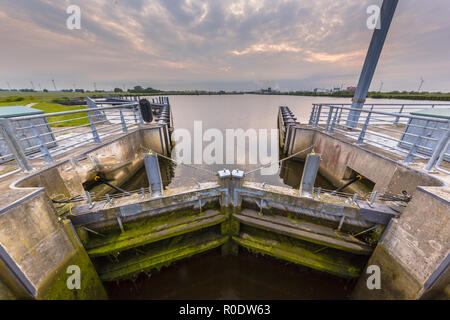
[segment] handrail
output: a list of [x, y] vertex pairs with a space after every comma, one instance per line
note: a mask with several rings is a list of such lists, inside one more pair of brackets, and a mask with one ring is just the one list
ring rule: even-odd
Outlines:
[[[412, 163], [414, 158], [430, 159], [424, 169], [430, 171], [433, 167], [442, 172], [448, 172], [439, 168], [440, 162], [449, 158], [444, 147], [449, 139], [450, 131], [450, 120], [440, 118], [409, 114], [405, 106], [450, 106], [449, 104], [365, 104], [362, 109], [350, 108], [351, 104], [337, 103], [314, 103], [308, 124], [313, 127], [322, 129], [329, 134], [336, 132], [343, 134], [350, 138], [356, 140], [357, 145], [368, 144], [373, 145], [397, 154], [406, 154], [405, 163]], [[401, 107], [400, 112], [391, 112], [381, 110], [374, 106], [390, 106]], [[357, 112], [365, 114], [356, 120], [341, 118], [348, 117], [351, 112]], [[406, 128], [401, 131], [390, 127], [389, 125], [399, 127], [400, 124]]]
[[112, 109], [130, 108], [138, 105], [137, 101], [136, 103], [124, 104], [115, 106], [96, 108], [89, 108], [77, 110], [60, 112], [50, 113], [26, 116], [15, 117], [12, 119], [17, 120], [28, 120], [37, 119], [45, 117], [45, 118], [57, 116], [68, 115], [72, 114], [89, 112], [96, 111], [100, 111]]
[[[354, 111], [358, 112], [362, 112], [374, 114], [378, 114], [397, 117], [398, 116], [404, 118], [412, 119], [425, 120], [430, 120], [430, 117], [425, 117], [421, 116], [411, 115], [400, 113], [392, 113], [380, 111], [369, 110], [359, 109], [355, 109], [343, 107], [335, 106], [337, 105], [327, 104], [312, 104], [314, 105], [318, 105], [328, 107], [338, 108], [338, 109]], [[436, 118], [431, 118], [436, 122], [446, 123], [449, 121], [444, 119]]]
[[[0, 154], [1, 162], [15, 160], [22, 171], [29, 171], [33, 169], [29, 161], [33, 159], [42, 158], [48, 163], [54, 163], [53, 155], [58, 155], [71, 150], [87, 143], [101, 143], [103, 138], [117, 133], [121, 130], [125, 135], [130, 127], [139, 126], [144, 124], [138, 101], [119, 99], [112, 101], [99, 101], [87, 97], [87, 108], [75, 110], [1, 119], [0, 126], [0, 139], [4, 154]], [[155, 108], [170, 107], [168, 97], [159, 98], [160, 103]], [[67, 117], [68, 119], [56, 119], [49, 122], [48, 118], [65, 116], [83, 113], [84, 116]], [[172, 122], [170, 113], [168, 120], [166, 116], [157, 119], [168, 124]], [[58, 130], [51, 130], [52, 125], [65, 128]], [[0, 178], [7, 176], [3, 174]]]

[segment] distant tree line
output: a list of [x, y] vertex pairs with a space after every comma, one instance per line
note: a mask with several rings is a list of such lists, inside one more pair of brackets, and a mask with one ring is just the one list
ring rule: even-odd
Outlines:
[[[132, 89], [128, 89], [127, 92], [130, 93], [150, 93], [148, 94], [155, 93], [162, 93], [163, 91], [155, 89], [150, 87], [146, 88], [144, 88], [141, 86], [136, 86]], [[120, 93], [125, 92], [120, 88], [115, 88], [114, 91], [116, 93]]]

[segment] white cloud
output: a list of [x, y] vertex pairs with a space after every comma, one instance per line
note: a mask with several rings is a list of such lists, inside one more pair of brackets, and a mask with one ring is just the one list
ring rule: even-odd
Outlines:
[[[337, 1], [319, 0], [220, 0], [77, 0], [82, 12], [82, 31], [69, 31], [65, 26], [66, 8], [72, 1], [54, 1], [44, 0], [20, 1], [0, 0], [0, 20], [1, 34], [0, 68], [3, 77], [26, 87], [30, 80], [38, 82], [56, 75], [70, 87], [73, 81], [88, 86], [94, 78], [98, 84], [116, 81], [133, 84], [144, 80], [155, 83], [188, 83], [193, 81], [258, 81], [282, 79], [307, 79], [325, 85], [330, 77], [355, 84], [372, 34], [365, 26], [367, 5], [381, 0], [341, 0]], [[435, 0], [431, 2], [411, 0], [400, 2], [375, 76], [382, 77], [386, 88], [400, 88], [417, 74], [417, 78], [424, 76], [430, 89], [449, 91], [448, 41], [444, 41], [450, 32], [448, 0]]]

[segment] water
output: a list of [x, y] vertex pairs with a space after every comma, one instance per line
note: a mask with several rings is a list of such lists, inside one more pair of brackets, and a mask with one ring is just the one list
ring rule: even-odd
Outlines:
[[[240, 129], [244, 130], [253, 129], [257, 131], [261, 129], [277, 129], [277, 118], [279, 106], [288, 106], [294, 113], [300, 123], [308, 123], [313, 103], [351, 103], [351, 99], [347, 98], [270, 95], [227, 95], [217, 96], [213, 95], [195, 96], [178, 96], [170, 96], [175, 129], [185, 129], [191, 133], [193, 144], [194, 138], [194, 122], [201, 121], [203, 134], [208, 129], [218, 129], [224, 137], [224, 146], [226, 143], [226, 129]], [[246, 177], [246, 180], [262, 182], [273, 185], [298, 188], [301, 177], [303, 166], [295, 161], [288, 161], [273, 175], [261, 175], [258, 171]], [[162, 173], [165, 184], [169, 187], [175, 187], [189, 185], [193, 185], [197, 182], [216, 180], [215, 178], [207, 173], [184, 166], [167, 164], [172, 167], [167, 173]], [[216, 172], [224, 168], [231, 169], [239, 169], [247, 171], [260, 167], [262, 163], [254, 164], [248, 164], [248, 144], [247, 142], [245, 164], [228, 164], [196, 165]], [[368, 99], [366, 103], [428, 103], [425, 101], [416, 101], [377, 99]], [[319, 176], [321, 186], [328, 189], [333, 187]], [[269, 134], [267, 146], [268, 154], [272, 153]], [[203, 142], [204, 149], [210, 142]], [[177, 159], [177, 155], [172, 153], [172, 158]], [[194, 150], [193, 145], [190, 151], [193, 156]], [[144, 177], [142, 182], [146, 188], [146, 182]], [[223, 148], [224, 155], [228, 151]], [[237, 161], [236, 149], [234, 157]]]
[[[221, 256], [218, 250], [179, 262], [150, 275], [142, 274], [134, 281], [125, 281], [105, 284], [111, 299], [344, 299], [348, 297], [354, 283], [279, 260], [255, 255], [241, 248], [239, 256]], [[183, 128], [193, 133], [194, 121], [202, 121], [203, 129], [216, 128], [225, 133], [225, 129], [277, 129], [278, 107], [282, 105], [289, 106], [301, 123], [308, 122], [312, 103], [331, 102], [350, 103], [350, 99], [317, 97], [250, 95], [228, 95], [224, 96], [170, 96], [175, 128]], [[167, 161], [160, 161], [164, 185], [168, 188], [192, 184], [196, 181], [211, 181], [217, 178], [180, 165], [175, 166]], [[256, 174], [245, 178], [274, 185], [298, 188], [304, 164], [296, 161], [286, 161], [276, 174], [269, 176]], [[133, 180], [125, 187], [129, 190], [135, 190], [143, 186], [148, 187], [145, 171], [141, 170]], [[214, 171], [224, 168], [232, 169], [239, 168], [245, 171], [258, 167], [258, 165], [213, 165], [204, 167]], [[329, 189], [333, 187], [324, 179], [319, 176], [317, 185]], [[370, 100], [374, 103], [400, 103], [403, 101], [377, 100]]]
[[348, 299], [355, 282], [342, 279], [282, 261], [267, 257], [257, 256], [242, 249], [238, 256], [228, 255], [222, 257], [219, 250], [217, 250], [179, 262], [150, 275], [142, 274], [134, 281], [129, 280], [116, 283], [106, 283], [105, 286], [110, 299], [147, 299], [156, 300], [161, 299], [186, 300], [232, 300], [237, 299], [262, 300]]
[[[334, 99], [320, 99], [316, 97], [249, 95], [225, 95], [221, 96], [170, 96], [175, 129], [185, 129], [190, 132], [192, 140], [190, 163], [194, 163], [194, 122], [201, 122], [203, 134], [207, 129], [217, 129], [223, 134], [223, 164], [201, 165], [197, 164], [193, 165], [213, 171], [217, 171], [225, 168], [230, 169], [238, 169], [249, 171], [261, 167], [262, 163], [249, 164], [249, 142], [246, 143], [245, 158], [239, 157], [246, 164], [239, 164], [235, 142], [235, 159], [234, 164], [226, 164], [225, 157], [226, 151], [226, 130], [244, 129], [242, 130], [254, 129], [257, 133], [261, 129], [268, 130], [267, 152], [268, 156], [279, 151], [271, 148], [270, 130], [277, 130], [277, 123], [278, 107], [284, 105], [289, 106], [296, 115], [299, 121], [303, 123], [308, 121], [312, 103], [337, 101]], [[194, 185], [198, 182], [211, 181], [217, 178], [205, 172], [181, 165], [171, 164], [161, 160], [163, 181], [166, 187], [172, 188], [189, 185]], [[247, 181], [265, 182], [272, 185], [283, 186], [298, 188], [303, 170], [303, 165], [297, 161], [292, 160], [283, 162], [276, 173], [269, 175], [263, 175], [258, 171], [246, 177]], [[139, 187], [148, 187], [144, 170], [141, 170], [136, 176], [128, 190], [135, 190]], [[333, 188], [325, 180], [319, 177], [319, 183], [322, 187]], [[178, 155], [173, 153], [172, 158], [179, 160]], [[203, 150], [210, 142], [203, 142]], [[348, 102], [348, 99], [340, 99], [344, 102]], [[278, 141], [275, 141], [275, 146], [278, 146]], [[276, 160], [284, 157], [280, 155]]]

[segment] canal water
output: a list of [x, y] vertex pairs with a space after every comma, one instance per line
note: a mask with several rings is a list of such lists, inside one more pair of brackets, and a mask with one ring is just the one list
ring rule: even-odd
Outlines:
[[149, 275], [141, 273], [135, 281], [130, 280], [106, 283], [105, 287], [110, 299], [142, 299], [161, 300], [165, 299], [182, 300], [233, 300], [237, 299], [258, 300], [296, 300], [319, 299], [348, 299], [354, 286], [354, 282], [332, 276], [272, 258], [253, 254], [241, 248], [238, 256], [229, 255], [224, 256], [217, 250], [182, 261]]
[[[181, 261], [159, 271], [140, 275], [137, 279], [105, 284], [111, 299], [344, 299], [348, 298], [354, 283], [323, 273], [275, 259], [253, 254], [240, 247], [240, 254], [236, 256], [221, 256], [220, 251], [215, 251]], [[222, 96], [170, 96], [175, 129], [185, 129], [194, 136], [194, 122], [201, 121], [203, 132], [212, 128], [219, 129], [225, 138], [227, 129], [277, 129], [278, 106], [289, 106], [302, 124], [308, 121], [312, 103], [323, 103], [332, 102], [349, 103], [351, 99], [316, 97], [253, 95], [224, 95]], [[193, 185], [197, 182], [212, 181], [217, 178], [201, 171], [179, 165], [175, 165], [169, 161], [160, 159], [162, 179], [166, 188]], [[275, 174], [271, 175], [252, 174], [245, 179], [269, 184], [294, 188], [298, 189], [304, 165], [300, 162], [290, 160], [283, 163]], [[239, 168], [245, 172], [261, 166], [257, 164], [215, 164], [198, 166], [214, 171], [225, 168], [232, 169]], [[141, 170], [124, 188], [128, 190], [134, 190], [148, 186], [145, 170]], [[318, 176], [317, 185], [327, 189], [334, 188], [324, 179]], [[386, 103], [386, 101], [377, 100], [373, 103]], [[172, 158], [177, 159], [177, 155], [172, 153]], [[270, 152], [270, 138], [267, 146]], [[248, 157], [248, 145], [246, 151]]]

